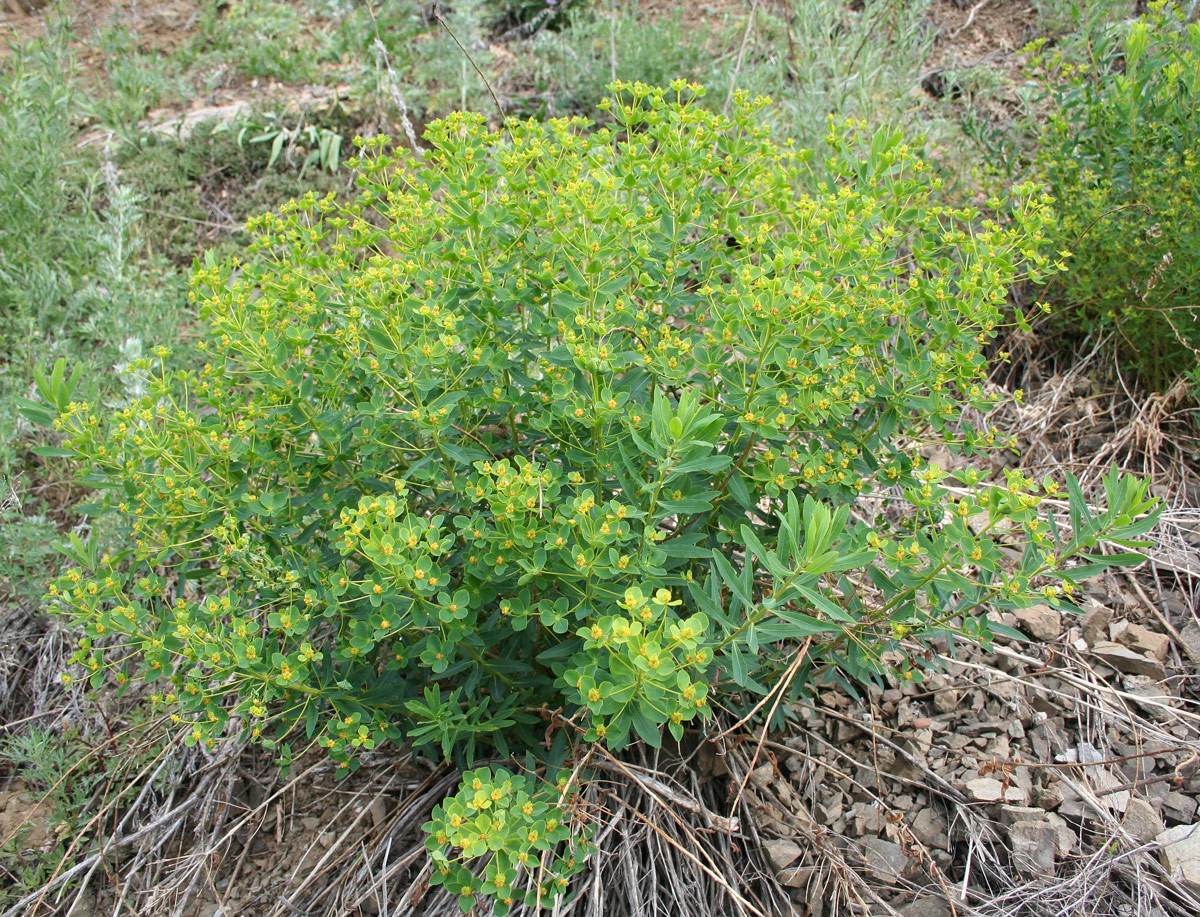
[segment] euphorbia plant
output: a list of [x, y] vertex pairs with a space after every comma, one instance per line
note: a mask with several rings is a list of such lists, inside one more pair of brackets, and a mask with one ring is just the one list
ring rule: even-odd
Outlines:
[[[51, 599], [86, 632], [77, 662], [97, 680], [112, 665], [130, 677], [157, 681], [193, 740], [207, 742], [231, 725], [264, 742], [307, 736], [352, 770], [358, 752], [386, 740], [413, 742], [469, 761], [482, 751], [546, 750], [562, 759], [569, 741], [659, 744], [664, 726], [677, 739], [720, 704], [748, 705], [770, 688], [791, 643], [812, 637], [802, 679], [920, 677], [903, 640], [956, 632], [986, 642], [993, 631], [984, 609], [1059, 600], [1075, 575], [1066, 567], [1103, 537], [1130, 542], [1150, 526], [1143, 485], [1112, 477], [1107, 510], [1091, 517], [1075, 492], [1069, 532], [1039, 513], [1044, 488], [1014, 472], [998, 487], [923, 462], [918, 446], [936, 441], [970, 453], [1003, 444], [963, 421], [964, 407], [989, 407], [981, 349], [1001, 323], [1009, 283], [1054, 269], [1039, 251], [1050, 215], [1031, 189], [1017, 189], [1006, 226], [937, 202], [937, 180], [895, 134], [850, 125], [833, 131], [837, 185], [806, 194], [806, 153], [772, 140], [755, 116], [766, 101], [739, 97], [728, 120], [693, 104], [701, 88], [679, 82], [666, 90], [615, 84], [608, 128], [579, 119], [518, 123], [490, 133], [479, 115], [457, 114], [430, 126], [425, 158], [389, 153], [386, 139], [365, 140], [357, 194], [346, 201], [309, 196], [255, 222], [252, 258], [196, 272], [194, 297], [209, 322], [209, 364], [197, 372], [169, 372], [164, 353], [134, 368], [148, 376], [146, 397], [115, 414], [72, 402], [60, 368], [29, 413], [54, 422], [127, 533], [127, 549], [108, 557], [81, 543]], [[557, 895], [582, 850], [561, 851], [564, 785], [541, 790], [505, 772], [480, 771], [429, 825], [441, 877], [470, 901], [474, 883], [457, 863], [483, 857], [494, 874], [482, 884], [505, 907], [522, 887], [537, 901]], [[1000, 533], [1023, 554], [1006, 565], [995, 540]], [[877, 511], [849, 511], [867, 493]]]

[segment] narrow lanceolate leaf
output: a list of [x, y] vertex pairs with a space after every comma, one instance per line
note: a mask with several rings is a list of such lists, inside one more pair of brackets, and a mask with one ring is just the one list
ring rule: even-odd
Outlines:
[[754, 603], [750, 590], [744, 582], [741, 576], [732, 566], [727, 558], [720, 551], [714, 550], [712, 556], [715, 568], [722, 582], [744, 607], [751, 607]]

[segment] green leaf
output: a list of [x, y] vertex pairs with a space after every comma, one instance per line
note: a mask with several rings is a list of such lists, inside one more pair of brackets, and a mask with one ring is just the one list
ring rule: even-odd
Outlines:
[[1081, 556], [1100, 565], [1111, 567], [1125, 567], [1136, 566], [1144, 562], [1148, 559], [1145, 555], [1137, 553], [1119, 553], [1098, 555], [1088, 554], [1081, 554]]
[[1103, 573], [1109, 569], [1109, 565], [1104, 563], [1095, 563], [1091, 564], [1083, 564], [1071, 567], [1061, 571], [1061, 575], [1072, 582], [1079, 583], [1085, 580]]
[[834, 620], [849, 623], [855, 623], [855, 619], [848, 614], [841, 606], [819, 592], [799, 584], [795, 584], [794, 589], [814, 606]]
[[669, 557], [695, 559], [708, 559], [712, 553], [710, 549], [700, 547], [693, 542], [676, 539], [669, 539], [658, 544], [657, 549]]
[[730, 494], [739, 505], [747, 509], [752, 509], [756, 505], [756, 501], [751, 494], [744, 479], [739, 472], [735, 471], [730, 477], [727, 483], [727, 487]]
[[719, 551], [715, 549], [711, 552], [716, 571], [721, 581], [744, 606], [750, 609], [754, 604], [752, 597], [745, 585], [726, 557]]
[[1030, 638], [1020, 630], [996, 621], [989, 620], [987, 622], [988, 629], [995, 635], [1022, 642], [1030, 642]]
[[662, 742], [661, 727], [644, 712], [642, 703], [631, 707], [631, 718], [633, 727], [637, 734], [645, 743], [653, 748], [660, 748]]
[[675, 514], [695, 514], [705, 512], [712, 508], [711, 500], [703, 497], [684, 497], [679, 499], [666, 499], [660, 500], [660, 510], [668, 515]]
[[564, 258], [562, 261], [563, 266], [569, 280], [577, 290], [587, 290], [589, 285], [583, 274], [570, 258]]
[[697, 607], [720, 625], [726, 634], [736, 629], [736, 625], [725, 613], [718, 601], [695, 582], [688, 582], [688, 591]]
[[787, 580], [791, 574], [779, 561], [775, 554], [767, 549], [761, 542], [749, 526], [743, 525], [740, 530], [743, 542], [758, 560], [779, 580]]
[[[272, 168], [280, 155], [286, 138], [284, 132], [280, 131], [275, 134], [271, 147], [269, 159], [267, 166], [268, 170]], [[259, 139], [265, 140], [265, 137]]]
[[773, 610], [772, 614], [786, 624], [787, 628], [782, 635], [791, 638], [800, 638], [822, 634], [841, 633], [843, 629], [831, 621], [823, 621], [800, 612], [796, 612], [784, 607], [780, 607]]

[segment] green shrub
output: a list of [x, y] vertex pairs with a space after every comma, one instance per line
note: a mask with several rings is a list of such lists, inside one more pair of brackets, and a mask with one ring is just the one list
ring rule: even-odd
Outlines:
[[1200, 351], [1200, 95], [1200, 24], [1185, 25], [1181, 13], [1160, 8], [1148, 18], [1133, 23], [1123, 38], [1112, 28], [1097, 35], [1089, 46], [1089, 59], [1059, 54], [1042, 62], [1060, 82], [1052, 114], [1041, 135], [1035, 166], [1046, 179], [1060, 215], [1057, 247], [1071, 250], [1071, 271], [1057, 277], [1051, 291], [1060, 306], [1059, 327], [1113, 335], [1122, 364], [1138, 372], [1149, 386], [1165, 389], [1184, 372], [1196, 373]]
[[[980, 348], [997, 330], [1010, 281], [1053, 269], [1039, 250], [1047, 224], [1045, 204], [1021, 190], [1007, 227], [935, 203], [937, 182], [895, 134], [848, 128], [827, 138], [840, 181], [813, 197], [798, 193], [808, 155], [773, 141], [757, 117], [766, 102], [739, 96], [728, 121], [689, 102], [700, 88], [677, 81], [669, 90], [614, 84], [616, 129], [596, 130], [583, 119], [519, 123], [489, 134], [480, 115], [456, 114], [429, 127], [426, 158], [393, 159], [382, 137], [366, 142], [357, 196], [343, 202], [311, 195], [256, 221], [252, 261], [197, 271], [194, 296], [210, 325], [203, 371], [171, 371], [166, 349], [133, 364], [148, 388], [138, 403], [114, 412], [75, 402], [61, 363], [27, 414], [58, 426], [103, 502], [126, 522], [129, 551], [111, 557], [76, 539], [66, 549], [78, 564], [50, 588], [51, 601], [85, 630], [76, 662], [86, 677], [155, 680], [193, 742], [234, 728], [291, 754], [300, 738], [325, 747], [348, 773], [360, 752], [388, 739], [435, 748], [466, 763], [486, 752], [534, 751], [559, 762], [575, 740], [658, 744], [711, 714], [710, 696], [744, 710], [774, 687], [799, 642], [810, 641], [800, 677], [782, 684], [791, 697], [814, 679], [920, 679], [924, 657], [911, 648], [942, 634], [987, 641], [995, 629], [984, 610], [1061, 600], [1101, 536], [1130, 541], [1151, 526], [1144, 485], [1111, 475], [1106, 511], [1091, 515], [1074, 487], [1069, 531], [1038, 515], [1043, 489], [1014, 471], [999, 487], [922, 462], [917, 441], [975, 450], [1001, 446], [994, 433], [967, 424], [964, 409], [991, 407]], [[457, 860], [519, 855], [515, 792], [535, 793], [500, 774], [498, 793], [462, 793], [430, 823], [439, 865], [438, 877], [463, 887]], [[544, 899], [578, 863], [568, 850], [560, 870], [544, 838], [532, 850], [548, 884], [505, 872], [501, 906], [515, 883]], [[448, 828], [450, 815], [475, 819], [487, 843], [465, 850]], [[548, 783], [537, 802], [570, 810], [570, 793]], [[882, 498], [854, 522], [849, 508], [864, 493]], [[1004, 562], [997, 538], [1020, 551], [1019, 563]]]

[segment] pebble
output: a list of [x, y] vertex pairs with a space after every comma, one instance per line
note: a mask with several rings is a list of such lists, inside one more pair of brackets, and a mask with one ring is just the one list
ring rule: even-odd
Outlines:
[[1156, 842], [1161, 845], [1160, 858], [1165, 868], [1172, 878], [1189, 886], [1194, 891], [1200, 891], [1200, 823], [1187, 825], [1181, 825], [1166, 829], [1156, 837]]
[[1167, 635], [1154, 632], [1141, 625], [1131, 623], [1114, 639], [1137, 652], [1148, 656], [1162, 663], [1166, 659], [1170, 648], [1170, 639]]
[[780, 871], [785, 869], [799, 859], [803, 851], [795, 842], [789, 839], [772, 839], [764, 842], [763, 849], [775, 870]]
[[377, 828], [381, 826], [386, 819], [388, 812], [388, 807], [386, 799], [382, 797], [375, 797], [370, 804], [369, 809], [369, 813], [373, 826]]
[[1053, 784], [1037, 789], [1035, 796], [1035, 801], [1038, 807], [1046, 811], [1051, 811], [1056, 809], [1061, 806], [1064, 800], [1064, 794], [1062, 788], [1057, 784]]
[[883, 881], [890, 882], [897, 880], [902, 876], [908, 865], [908, 859], [900, 846], [892, 842], [879, 838], [869, 838], [864, 843], [864, 856], [876, 877]]
[[1103, 639], [1113, 615], [1112, 609], [1088, 597], [1084, 602], [1082, 608], [1084, 615], [1080, 623], [1083, 638], [1090, 647]]
[[974, 723], [964, 724], [958, 730], [960, 734], [970, 736], [993, 735], [1006, 730], [1007, 724], [999, 721], [982, 721]]
[[1019, 873], [1032, 877], [1053, 877], [1057, 844], [1055, 828], [1044, 820], [1039, 821], [1017, 821], [1008, 829], [1012, 848], [1012, 863]]
[[943, 714], [953, 712], [957, 709], [959, 702], [959, 692], [953, 689], [944, 689], [939, 691], [934, 695], [933, 702], [933, 706], [936, 711]]
[[1063, 817], [1051, 812], [1045, 815], [1046, 822], [1052, 826], [1055, 831], [1056, 851], [1058, 857], [1065, 858], [1073, 853], [1078, 842], [1078, 834]]
[[995, 803], [1003, 801], [1015, 805], [1024, 805], [1027, 801], [1026, 792], [1016, 785], [1009, 785], [1006, 790], [1000, 781], [989, 777], [980, 777], [967, 781], [965, 788], [967, 796], [974, 802]]
[[1171, 708], [1177, 705], [1168, 685], [1142, 675], [1125, 675], [1122, 680], [1122, 686], [1126, 692], [1145, 700], [1137, 703], [1138, 708], [1151, 718], [1159, 722], [1170, 722], [1175, 719], [1176, 715]]
[[1126, 831], [1139, 843], [1149, 843], [1166, 830], [1164, 822], [1152, 806], [1145, 800], [1135, 797], [1130, 800], [1126, 808], [1122, 824]]
[[808, 888], [814, 872], [813, 866], [797, 866], [780, 871], [777, 877], [781, 884], [789, 888]]
[[1129, 648], [1110, 641], [1100, 641], [1092, 646], [1092, 653], [1102, 661], [1121, 672], [1128, 674], [1143, 675], [1156, 680], [1166, 679], [1166, 671], [1160, 662], [1144, 655], [1134, 652]]
[[1200, 624], [1194, 621], [1190, 621], [1180, 629], [1180, 634], [1186, 654], [1195, 662], [1200, 662]]
[[1062, 620], [1059, 612], [1044, 603], [1026, 608], [1014, 610], [1014, 614], [1021, 630], [1034, 639], [1048, 641], [1056, 639], [1062, 632]]
[[1020, 821], [1031, 821], [1038, 822], [1044, 820], [1046, 813], [1041, 808], [1035, 807], [1012, 805], [1005, 804], [1000, 806], [1000, 820], [1003, 825], [1010, 826]]
[[761, 789], [766, 789], [770, 787], [774, 780], [776, 774], [774, 765], [770, 763], [766, 763], [757, 767], [751, 772], [750, 777], [751, 782], [757, 787]]
[[944, 899], [933, 897], [921, 897], [899, 909], [899, 913], [904, 917], [951, 917], [951, 911]]
[[1197, 811], [1197, 802], [1195, 798], [1176, 791], [1172, 791], [1165, 794], [1162, 798], [1162, 812], [1164, 817], [1178, 824], [1189, 824], [1194, 821]]
[[920, 811], [913, 819], [911, 827], [914, 836], [922, 843], [929, 847], [949, 850], [949, 838], [947, 833], [945, 820], [931, 809], [927, 808]]
[[880, 809], [868, 802], [856, 802], [850, 810], [850, 814], [854, 822], [854, 829], [857, 835], [877, 834], [883, 831], [886, 825], [886, 820], [884, 814]]

